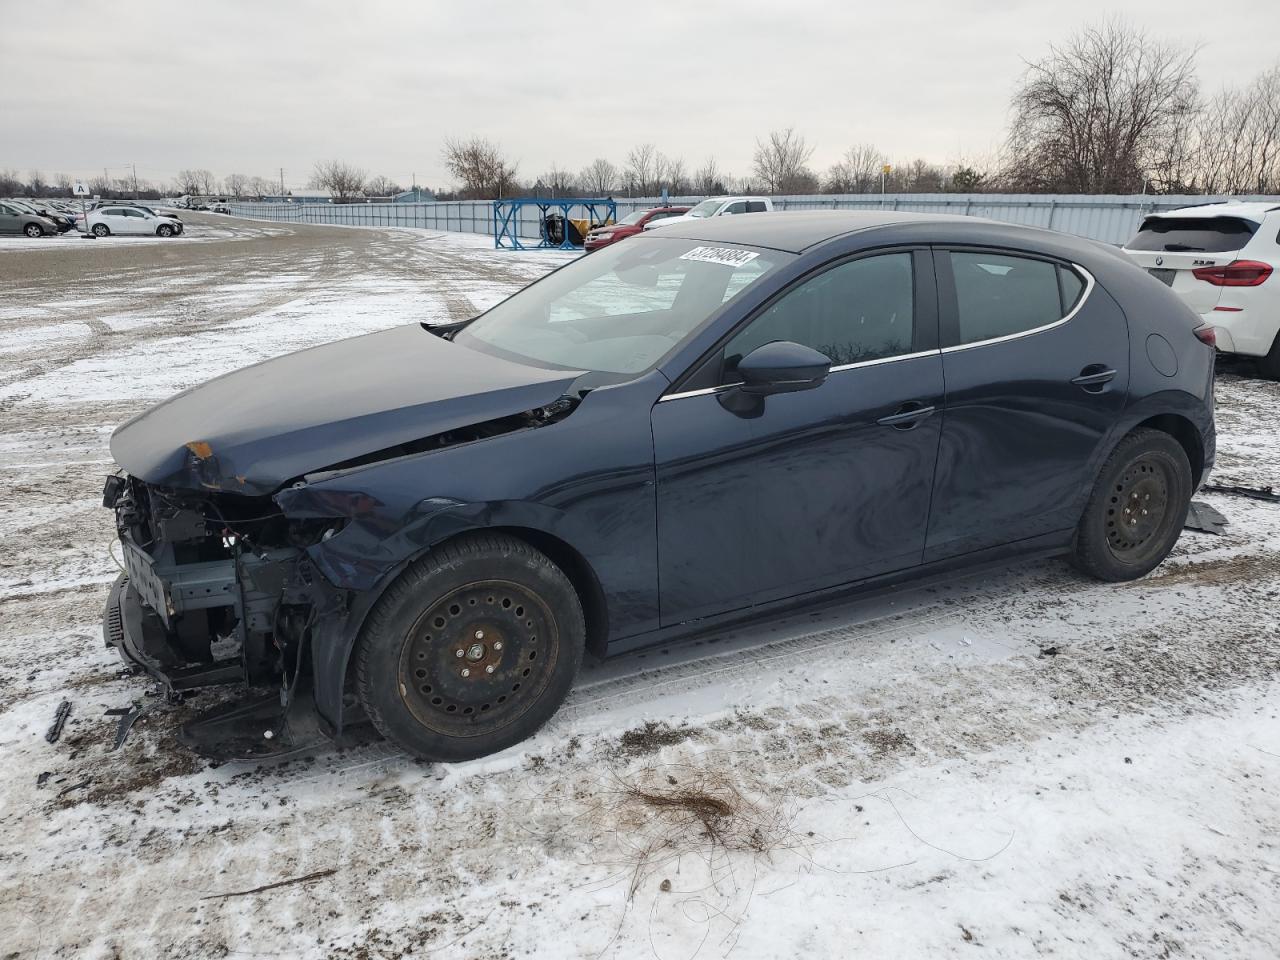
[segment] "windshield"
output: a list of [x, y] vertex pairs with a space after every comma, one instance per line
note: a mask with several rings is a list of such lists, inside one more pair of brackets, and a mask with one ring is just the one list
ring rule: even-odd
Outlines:
[[634, 225], [638, 223], [643, 219], [647, 212], [648, 211], [637, 211], [630, 214], [618, 221], [619, 225], [625, 224], [630, 225]]
[[776, 251], [751, 249], [738, 245], [710, 246], [687, 240], [642, 237], [609, 247], [576, 261], [507, 299], [473, 321], [453, 337], [456, 344], [516, 361], [557, 368], [617, 374], [636, 374], [651, 368], [701, 326], [719, 306], [794, 256]]
[[1139, 232], [1127, 246], [1128, 250], [1178, 252], [1222, 252], [1239, 250], [1248, 243], [1258, 228], [1257, 224], [1240, 218], [1227, 216], [1211, 217], [1183, 217], [1151, 216], [1144, 221]]
[[688, 211], [687, 216], [692, 217], [704, 218], [712, 216], [722, 203], [722, 201], [717, 199], [710, 199], [701, 202]]

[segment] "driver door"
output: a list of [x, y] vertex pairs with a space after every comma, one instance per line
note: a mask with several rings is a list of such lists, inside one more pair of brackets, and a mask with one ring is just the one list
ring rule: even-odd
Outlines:
[[[668, 394], [655, 405], [652, 417], [656, 463], [659, 583], [663, 626], [736, 610], [918, 565], [923, 553], [940, 431], [943, 389], [941, 356], [937, 348], [936, 290], [929, 251], [895, 250], [843, 261], [801, 278], [743, 325], [711, 359], [720, 369], [720, 387]], [[814, 348], [834, 361], [830, 375], [817, 389], [769, 396], [752, 409], [733, 402], [736, 362], [756, 347], [782, 339]]]

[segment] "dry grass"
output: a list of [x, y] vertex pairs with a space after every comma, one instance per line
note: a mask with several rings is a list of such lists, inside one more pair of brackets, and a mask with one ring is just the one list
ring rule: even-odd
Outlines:
[[647, 879], [663, 871], [679, 875], [683, 859], [692, 857], [702, 862], [713, 887], [735, 882], [743, 857], [768, 857], [773, 850], [798, 846], [791, 828], [794, 812], [777, 791], [745, 779], [734, 766], [715, 764], [704, 755], [695, 762], [653, 765], [610, 775], [599, 785], [587, 819], [595, 829], [598, 848], [610, 848], [621, 873], [614, 876], [627, 878], [629, 900]]

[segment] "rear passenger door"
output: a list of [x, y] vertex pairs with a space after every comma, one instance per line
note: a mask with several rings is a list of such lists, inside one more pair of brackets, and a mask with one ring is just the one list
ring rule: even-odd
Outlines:
[[16, 233], [20, 232], [21, 226], [20, 218], [15, 210], [3, 204], [0, 204], [0, 233]]
[[1127, 321], [1116, 303], [1081, 267], [1023, 252], [955, 248], [935, 251], [939, 287], [945, 407], [925, 556], [926, 562], [1044, 535], [1069, 532], [1077, 522], [1096, 470], [1095, 456], [1124, 407], [1129, 375]]

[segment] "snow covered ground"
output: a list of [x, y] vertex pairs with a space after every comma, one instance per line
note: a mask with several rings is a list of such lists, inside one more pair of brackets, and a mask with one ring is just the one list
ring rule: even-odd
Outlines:
[[[246, 221], [192, 217], [233, 233], [204, 243], [88, 256], [52, 248], [0, 247], [0, 407], [0, 828], [0, 954], [21, 957], [631, 958], [962, 957], [979, 947], [990, 957], [1275, 957], [1280, 937], [1280, 506], [1205, 494], [1232, 522], [1224, 537], [1186, 532], [1171, 559], [1146, 580], [1121, 587], [1084, 581], [1056, 561], [953, 577], [587, 667], [564, 710], [536, 738], [493, 759], [450, 766], [418, 765], [378, 741], [264, 764], [208, 765], [177, 747], [171, 733], [202, 701], [174, 708], [151, 699], [102, 647], [98, 613], [116, 569], [108, 551], [112, 524], [98, 502], [111, 427], [166, 394], [262, 357], [393, 324], [467, 316], [565, 260], [561, 253], [495, 251], [481, 237], [284, 225], [268, 236]], [[1237, 371], [1219, 374], [1220, 482], [1280, 482], [1280, 388]], [[121, 751], [112, 752], [115, 720], [102, 712], [136, 700], [150, 707]], [[74, 709], [58, 744], [43, 739], [62, 699]]]

